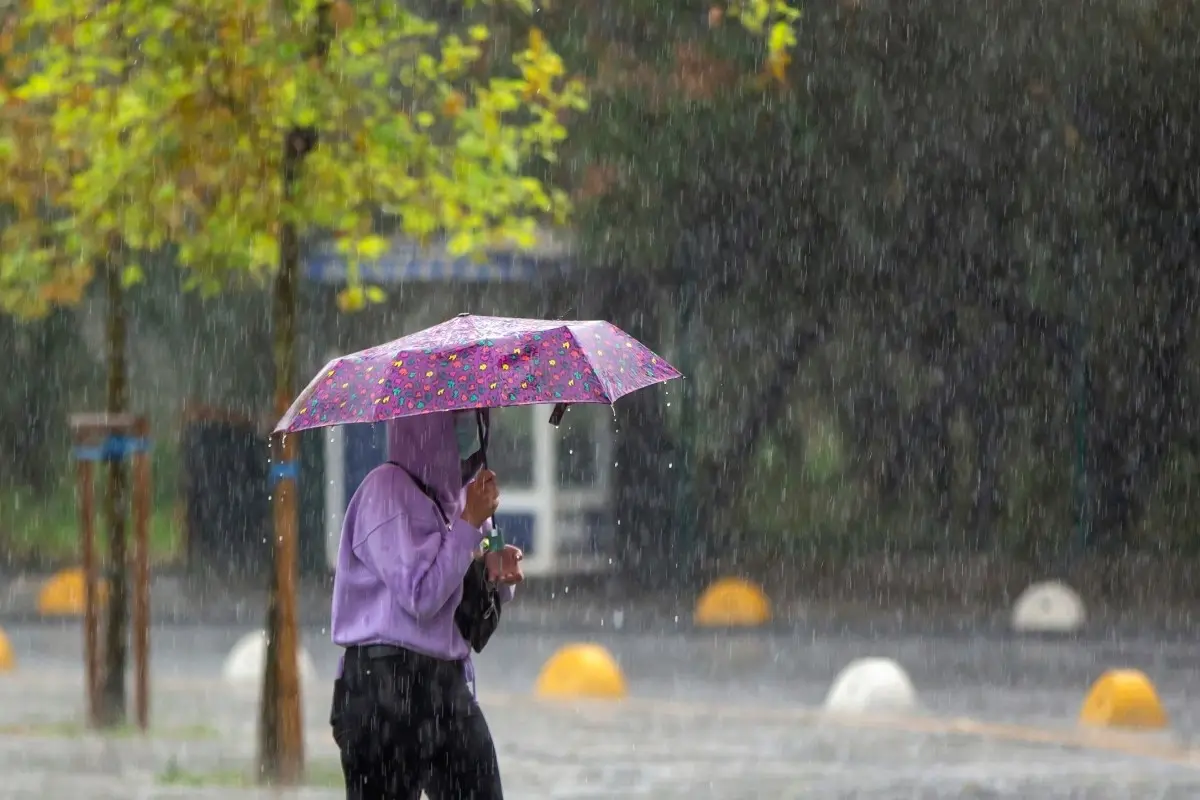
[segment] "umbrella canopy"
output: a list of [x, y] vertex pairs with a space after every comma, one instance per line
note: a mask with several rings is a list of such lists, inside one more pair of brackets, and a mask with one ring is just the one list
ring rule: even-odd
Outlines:
[[351, 423], [371, 423], [432, 412], [538, 404], [556, 404], [556, 419], [568, 403], [612, 403], [627, 393], [682, 376], [669, 363], [614, 325], [604, 321], [558, 321], [464, 315], [380, 346], [336, 358], [328, 363], [299, 396], [276, 426], [276, 433]]

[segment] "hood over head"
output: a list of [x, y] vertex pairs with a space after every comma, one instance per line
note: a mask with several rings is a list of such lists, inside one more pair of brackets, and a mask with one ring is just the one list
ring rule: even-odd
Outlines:
[[462, 512], [462, 490], [464, 485], [455, 428], [455, 417], [459, 412], [437, 412], [387, 421], [387, 457], [425, 484], [436, 496], [450, 519], [454, 521]]

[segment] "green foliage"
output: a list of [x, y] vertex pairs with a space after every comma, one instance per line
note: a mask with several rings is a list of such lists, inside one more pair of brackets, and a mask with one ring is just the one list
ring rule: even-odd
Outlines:
[[[0, 482], [0, 557], [15, 563], [40, 563], [53, 564], [76, 563], [80, 556], [79, 510], [74, 471], [64, 442], [54, 441], [55, 446], [47, 456], [59, 478], [43, 495], [12, 483]], [[157, 564], [178, 563], [183, 556], [184, 540], [183, 521], [177, 506], [181, 463], [179, 451], [170, 445], [169, 436], [157, 444], [151, 456], [152, 487], [149, 532], [151, 559]], [[97, 519], [97, 536], [103, 537], [102, 527]]]
[[[29, 738], [54, 739], [75, 739], [96, 736], [98, 732], [84, 723], [76, 721], [59, 721], [55, 722], [25, 722], [0, 726], [0, 736], [13, 736]], [[205, 724], [162, 728], [156, 727], [149, 732], [155, 739], [177, 741], [191, 741], [217, 739], [220, 735], [219, 731]], [[119, 739], [142, 738], [147, 734], [134, 725], [124, 724], [119, 726], [103, 730], [100, 734], [106, 739]]]
[[[377, 236], [376, 214], [395, 217], [402, 232], [419, 240], [445, 232], [453, 254], [475, 253], [495, 244], [532, 245], [539, 219], [561, 220], [568, 209], [567, 196], [529, 175], [532, 164], [553, 160], [566, 133], [565, 116], [584, 107], [582, 84], [568, 78], [563, 62], [534, 28], [503, 75], [479, 78], [493, 34], [477, 21], [460, 31], [445, 29], [397, 3], [373, 4], [224, 0], [184, 6], [165, 0], [89, 3], [78, 0], [31, 0], [24, 10], [22, 33], [26, 41], [44, 41], [30, 72], [12, 94], [19, 102], [54, 109], [51, 118], [55, 147], [87, 156], [57, 200], [66, 215], [51, 253], [85, 266], [106, 255], [115, 240], [138, 252], [173, 246], [177, 260], [193, 274], [190, 287], [213, 292], [226, 283], [263, 279], [278, 264], [281, 224], [291, 221], [305, 234], [334, 234], [354, 265], [383, 255], [386, 243]], [[297, 130], [316, 136], [317, 148], [306, 156], [294, 200], [283, 194], [284, 141]], [[342, 307], [349, 309], [383, 296], [358, 286], [355, 270]]]
[[0, 144], [0, 310], [27, 319], [45, 317], [54, 306], [78, 303], [92, 277], [92, 266], [61, 251], [57, 235], [62, 219], [54, 213], [64, 193], [70, 189], [72, 173], [79, 162], [79, 154], [71, 152], [54, 134], [54, 107], [52, 102], [28, 102], [15, 87], [32, 78], [36, 71], [33, 61], [42, 43], [42, 36], [16, 37], [13, 32], [18, 20], [11, 9], [1, 14], [2, 28], [0, 35]]
[[[194, 771], [185, 768], [173, 757], [157, 777], [157, 782], [161, 785], [171, 787], [222, 789], [250, 789], [256, 786], [258, 782], [251, 769], [240, 770], [234, 769]], [[304, 782], [305, 786], [329, 789], [337, 789], [344, 786], [344, 780], [339, 766], [331, 762], [319, 762], [308, 766]]]
[[785, 80], [787, 68], [792, 60], [792, 51], [797, 43], [795, 26], [802, 12], [795, 6], [783, 0], [736, 0], [728, 9], [729, 15], [739, 20], [748, 31], [763, 38], [765, 49], [765, 67], [772, 77], [781, 82]]
[[[23, 489], [7, 487], [0, 493], [0, 552], [12, 563], [68, 564], [77, 562], [80, 556], [80, 533], [76, 498], [71, 488], [65, 486], [44, 498]], [[149, 525], [150, 554], [155, 564], [177, 563], [183, 553], [183, 533], [173, 505], [169, 501], [156, 503], [152, 510]]]

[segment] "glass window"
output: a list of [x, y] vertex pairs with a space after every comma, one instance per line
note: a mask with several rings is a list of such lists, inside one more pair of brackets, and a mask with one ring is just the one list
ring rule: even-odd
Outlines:
[[561, 512], [557, 515], [556, 526], [556, 554], [561, 557], [580, 556], [585, 557], [604, 556], [614, 554], [614, 529], [609, 511], [603, 508], [584, 511], [573, 511]]
[[563, 488], [582, 489], [596, 488], [601, 483], [600, 460], [600, 435], [608, 429], [604, 428], [606, 417], [611, 418], [611, 410], [605, 405], [577, 405], [569, 407], [558, 430], [558, 485]]
[[488, 453], [489, 465], [497, 474], [501, 486], [524, 489], [532, 488], [534, 480], [534, 451], [532, 437], [532, 416], [529, 407], [492, 409]]

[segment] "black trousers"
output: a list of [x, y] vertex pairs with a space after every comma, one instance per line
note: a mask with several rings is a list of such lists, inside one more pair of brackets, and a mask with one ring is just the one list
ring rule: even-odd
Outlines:
[[419, 800], [423, 790], [431, 800], [502, 800], [503, 795], [496, 753], [486, 721], [470, 690], [462, 663], [442, 661], [398, 648], [357, 647], [346, 650], [342, 677], [335, 682], [331, 722], [334, 739], [339, 747], [348, 800]]

